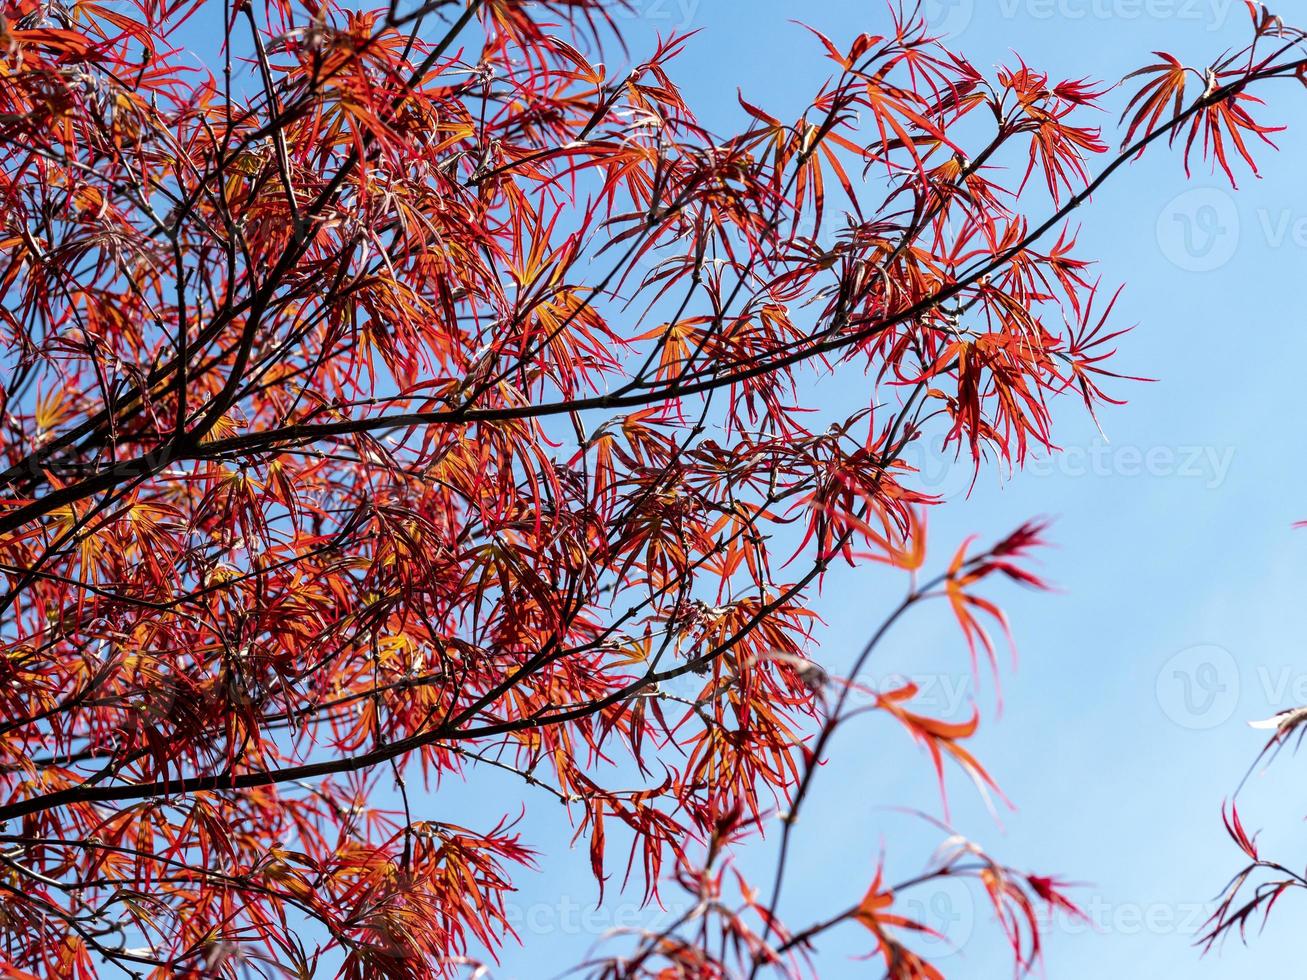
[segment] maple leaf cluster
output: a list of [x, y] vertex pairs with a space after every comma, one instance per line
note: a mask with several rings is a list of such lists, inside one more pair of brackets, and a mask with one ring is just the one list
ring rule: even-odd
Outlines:
[[[966, 745], [979, 723], [934, 719], [914, 708], [911, 689], [870, 690], [858, 674], [902, 613], [938, 599], [960, 622], [960, 650], [997, 668], [992, 630], [1007, 625], [989, 590], [1004, 580], [1039, 587], [1028, 560], [1044, 529], [1034, 523], [980, 551], [970, 541], [933, 577], [926, 556], [924, 492], [905, 451], [935, 429], [964, 465], [1012, 467], [1053, 446], [1050, 400], [1070, 390], [1091, 409], [1114, 400], [1113, 344], [1121, 333], [1065, 218], [1125, 161], [1166, 139], [1229, 173], [1272, 128], [1254, 121], [1253, 83], [1303, 74], [1302, 36], [1254, 10], [1253, 42], [1204, 74], [1201, 95], [1185, 92], [1192, 71], [1170, 56], [1144, 71], [1118, 148], [1096, 122], [1109, 87], [1051, 77], [1020, 62], [987, 75], [936, 40], [915, 10], [878, 11], [879, 30], [843, 45], [817, 35], [832, 72], [797, 120], [780, 119], [742, 97], [739, 132], [707, 132], [676, 86], [673, 61], [690, 39], [672, 35], [619, 72], [584, 52], [621, 50], [617, 4], [600, 0], [430, 0], [369, 11], [322, 0], [70, 2], [0, 2], [0, 576], [0, 970], [13, 977], [440, 977], [475, 973], [513, 933], [507, 902], [536, 857], [519, 823], [474, 827], [440, 818], [438, 787], [496, 770], [521, 781], [524, 807], [560, 800], [598, 880], [655, 902], [669, 888], [692, 896], [686, 916], [585, 964], [595, 977], [804, 976], [826, 929], [860, 924], [891, 977], [936, 977], [896, 896], [948, 876], [968, 878], [990, 901], [1020, 971], [1038, 961], [1042, 907], [1075, 913], [1060, 880], [1017, 872], [953, 835], [923, 876], [893, 887], [872, 867], [845, 889], [848, 909], [796, 928], [779, 916], [790, 837], [835, 727], [868, 710], [896, 720], [941, 775], [952, 761], [989, 793], [998, 788]], [[907, 596], [843, 679], [817, 665], [813, 597], [835, 562], [899, 568]], [[780, 824], [781, 857], [770, 889], [749, 883], [734, 861], [740, 847]], [[860, 378], [859, 404], [837, 413], [823, 387], [833, 375]]]

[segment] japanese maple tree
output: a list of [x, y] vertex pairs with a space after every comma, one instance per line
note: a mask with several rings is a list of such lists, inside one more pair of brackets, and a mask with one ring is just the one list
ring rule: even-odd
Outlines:
[[[1122, 330], [1066, 219], [1127, 162], [1160, 141], [1235, 178], [1273, 129], [1256, 119], [1255, 83], [1304, 77], [1304, 36], [1253, 5], [1249, 47], [1198, 70], [1168, 55], [1116, 86], [1052, 76], [1018, 61], [987, 75], [935, 39], [915, 9], [870, 9], [871, 32], [843, 44], [816, 35], [832, 72], [799, 119], [781, 119], [741, 95], [739, 132], [706, 132], [674, 82], [680, 35], [626, 57], [614, 0], [421, 0], [369, 10], [314, 0], [0, 2], [0, 448], [0, 653], [0, 970], [12, 977], [439, 977], [476, 973], [513, 934], [505, 902], [535, 855], [517, 815], [561, 800], [592, 865], [597, 888], [690, 899], [668, 927], [620, 936], [581, 967], [595, 977], [789, 977], [818, 973], [824, 933], [859, 928], [879, 970], [895, 978], [940, 977], [899, 897], [941, 877], [966, 878], [989, 900], [1019, 972], [1038, 961], [1044, 909], [1077, 914], [1057, 877], [1019, 872], [955, 835], [912, 881], [888, 882], [876, 867], [830, 885], [834, 906], [781, 921], [791, 839], [835, 729], [870, 711], [894, 718], [943, 782], [951, 768], [996, 789], [966, 744], [978, 726], [922, 714], [910, 686], [878, 690], [862, 676], [881, 639], [909, 609], [931, 604], [959, 622], [959, 657], [996, 670], [1002, 582], [1041, 587], [1027, 564], [1042, 524], [927, 554], [924, 493], [904, 452], [933, 430], [969, 465], [1011, 467], [1053, 444], [1049, 401], [1068, 392], [1091, 410], [1120, 396], [1110, 357]], [[904, 599], [839, 679], [814, 658], [812, 600], [834, 563], [887, 563], [904, 575]], [[498, 826], [443, 822], [426, 791], [487, 766], [522, 783]], [[749, 883], [735, 865], [740, 849], [764, 835], [780, 851], [774, 878]], [[864, 378], [861, 405], [834, 412], [820, 384], [840, 371]], [[1103, 134], [1099, 106], [1120, 94], [1120, 134]]]

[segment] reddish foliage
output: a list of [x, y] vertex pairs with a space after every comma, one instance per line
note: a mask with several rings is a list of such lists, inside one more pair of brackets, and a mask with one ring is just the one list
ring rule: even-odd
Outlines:
[[[1255, 43], [1203, 73], [1205, 92], [1187, 102], [1181, 63], [1165, 55], [1129, 108], [1125, 145], [1090, 177], [1109, 146], [1093, 120], [1106, 88], [1017, 65], [988, 77], [905, 14], [845, 47], [818, 35], [834, 74], [792, 123], [742, 99], [743, 131], [707, 133], [678, 91], [670, 63], [688, 40], [673, 36], [620, 76], [582, 51], [614, 50], [617, 3], [600, 0], [443, 0], [364, 11], [320, 0], [202, 3], [0, 3], [0, 340], [2, 350], [0, 724], [0, 965], [8, 976], [314, 976], [425, 978], [470, 972], [512, 934], [505, 898], [534, 854], [509, 823], [479, 829], [425, 819], [425, 787], [498, 769], [565, 804], [600, 886], [685, 890], [693, 908], [670, 927], [588, 964], [597, 977], [707, 977], [808, 972], [819, 934], [850, 920], [865, 928], [891, 977], [935, 977], [895, 896], [946, 876], [970, 877], [988, 897], [1020, 971], [1039, 958], [1038, 904], [1074, 913], [1055, 878], [1019, 874], [958, 839], [914, 882], [847, 885], [851, 909], [796, 931], [777, 916], [794, 822], [875, 641], [910, 607], [946, 596], [973, 657], [997, 658], [985, 623], [1006, 624], [988, 589], [1002, 579], [1039, 587], [1026, 562], [1043, 528], [1030, 524], [982, 553], [966, 545], [928, 581], [923, 494], [903, 451], [935, 426], [978, 467], [1052, 449], [1049, 399], [1072, 388], [1091, 409], [1104, 402], [1113, 327], [1064, 220], [1119, 164], [1161, 138], [1225, 170], [1272, 130], [1252, 120], [1252, 82], [1301, 73], [1285, 27], [1254, 12]], [[887, 562], [910, 580], [907, 596], [842, 682], [814, 661], [812, 597], [835, 560]], [[906, 690], [872, 692], [868, 709], [897, 718], [942, 773], [947, 756], [987, 787], [994, 783], [965, 745], [976, 727], [923, 716]], [[746, 882], [733, 857], [784, 811], [782, 858], [770, 892]], [[835, 414], [814, 384], [833, 370], [866, 375], [863, 405]], [[213, 28], [223, 35], [205, 70], [180, 39]]]

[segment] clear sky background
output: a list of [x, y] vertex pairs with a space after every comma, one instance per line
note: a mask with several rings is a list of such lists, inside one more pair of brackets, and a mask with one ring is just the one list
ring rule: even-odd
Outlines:
[[[1301, 974], [1301, 924], [1307, 896], [1285, 898], [1262, 938], [1201, 958], [1192, 946], [1213, 900], [1242, 857], [1223, 835], [1219, 812], [1263, 741], [1246, 723], [1307, 701], [1302, 583], [1307, 562], [1307, 533], [1290, 526], [1307, 515], [1302, 427], [1302, 284], [1307, 278], [1307, 203], [1302, 176], [1307, 137], [1307, 94], [1291, 82], [1265, 92], [1274, 121], [1305, 123], [1278, 138], [1282, 151], [1261, 153], [1262, 179], [1242, 178], [1237, 196], [1201, 168], [1187, 184], [1177, 154], [1161, 151], [1124, 171], [1081, 212], [1083, 254], [1098, 257], [1105, 282], [1128, 282], [1117, 317], [1139, 327], [1122, 341], [1117, 369], [1160, 380], [1114, 389], [1131, 403], [1099, 414], [1108, 443], [1070, 397], [1058, 407], [1056, 435], [1063, 452], [1005, 480], [989, 469], [966, 498], [968, 475], [923, 459], [927, 484], [955, 498], [931, 514], [932, 557], [939, 562], [971, 531], [992, 540], [1035, 514], [1058, 518], [1042, 570], [1061, 590], [1055, 594], [1003, 593], [1021, 651], [1020, 667], [1004, 679], [1004, 714], [995, 720], [992, 689], [975, 690], [956, 629], [943, 608], [924, 609], [895, 632], [874, 659], [872, 678], [909, 674], [923, 686], [921, 708], [962, 720], [974, 695], [986, 718], [976, 751], [1018, 808], [997, 826], [960, 778], [951, 783], [954, 825], [1010, 863], [1086, 883], [1077, 893], [1092, 924], [1053, 923], [1046, 948], [1050, 978], [1295, 976]], [[1199, 66], [1248, 37], [1247, 11], [1233, 0], [940, 0], [928, 5], [957, 48], [983, 69], [1021, 57], [1057, 77], [1117, 80], [1161, 48]], [[740, 124], [735, 88], [779, 116], [793, 118], [829, 72], [815, 41], [791, 20], [798, 17], [844, 44], [856, 33], [883, 31], [889, 22], [880, 0], [636, 0], [639, 12], [625, 24], [634, 57], [659, 33], [701, 29], [674, 71], [704, 122], [722, 132]], [[850, 904], [866, 888], [883, 841], [890, 881], [917, 872], [940, 835], [890, 808], [905, 805], [940, 812], [930, 766], [893, 726], [862, 722], [839, 737], [801, 824], [784, 912], [799, 926]], [[638, 894], [597, 914], [583, 845], [569, 852], [566, 825], [538, 807], [522, 829], [546, 851], [539, 876], [522, 876], [518, 908], [525, 948], [506, 951], [500, 976], [536, 980], [574, 965], [606, 927], [624, 922]], [[870, 570], [832, 572], [817, 607], [826, 620], [818, 659], [838, 672], [902, 594], [899, 581]], [[950, 977], [1006, 977], [1010, 961], [992, 922], [963, 888], [948, 886], [918, 896], [917, 914], [957, 946], [941, 963]], [[1302, 760], [1285, 756], [1240, 796], [1245, 821], [1279, 857], [1307, 859]], [[480, 778], [467, 786], [445, 784], [431, 801], [488, 817], [518, 810], [519, 787]], [[865, 933], [852, 925], [828, 937], [820, 963], [824, 977], [873, 975], [876, 967], [850, 958], [868, 949]], [[775, 840], [752, 851], [748, 864], [763, 881]], [[828, 383], [833, 401], [862, 379], [852, 374]]]

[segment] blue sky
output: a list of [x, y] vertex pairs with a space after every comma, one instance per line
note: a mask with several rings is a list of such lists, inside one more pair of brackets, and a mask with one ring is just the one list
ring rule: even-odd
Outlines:
[[[1307, 665], [1300, 643], [1307, 617], [1298, 594], [1307, 558], [1307, 534], [1290, 526], [1307, 515], [1307, 470], [1299, 425], [1301, 301], [1296, 287], [1307, 268], [1307, 200], [1300, 177], [1307, 131], [1289, 131], [1234, 194], [1201, 167], [1187, 183], [1178, 156], [1164, 150], [1124, 171], [1081, 213], [1083, 254], [1097, 256], [1105, 282], [1128, 281], [1118, 320], [1139, 325], [1121, 344], [1118, 367], [1159, 381], [1125, 387], [1129, 405], [1099, 414], [1108, 442], [1070, 398], [1057, 410], [1060, 457], [1036, 461], [1009, 479], [987, 470], [967, 498], [967, 476], [923, 457], [926, 480], [954, 499], [932, 513], [933, 556], [943, 561], [969, 532], [995, 538], [1035, 514], [1058, 518], [1041, 571], [1059, 587], [1057, 594], [1003, 594], [1021, 649], [1020, 669], [1004, 678], [1004, 712], [997, 720], [989, 685], [976, 692], [955, 627], [941, 609], [921, 611], [895, 632], [873, 661], [871, 678], [909, 675], [923, 684], [922, 708], [965, 718], [974, 694], [986, 717], [977, 752], [1018, 808], [997, 826], [960, 779], [952, 784], [953, 819], [959, 829], [1016, 865], [1086, 883], [1079, 893], [1092, 925], [1053, 924], [1047, 943], [1047, 975], [1056, 978], [1296, 975], [1301, 901], [1289, 897], [1260, 940], [1201, 958], [1192, 944], [1217, 892], [1238, 866], [1239, 855], [1222, 834], [1219, 812], [1262, 742], [1246, 722], [1307, 701]], [[982, 68], [1021, 57], [1059, 77], [1116, 80], [1162, 48], [1200, 66], [1247, 35], [1247, 13], [1231, 0], [939, 0], [928, 5], [957, 47]], [[796, 114], [829, 71], [813, 39], [790, 19], [797, 17], [839, 40], [886, 28], [885, 6], [875, 0], [814, 0], [801, 6], [779, 0], [635, 0], [639, 9], [625, 24], [635, 55], [659, 33], [701, 28], [675, 70], [704, 122], [723, 132], [739, 122], [735, 89], [779, 115]], [[928, 766], [892, 727], [867, 724], [840, 735], [806, 812], [784, 910], [799, 924], [833, 911], [864, 888], [885, 842], [890, 880], [919, 871], [940, 836], [890, 807], [940, 808]], [[562, 821], [532, 817], [526, 832], [547, 851], [540, 876], [522, 878], [519, 902], [525, 950], [508, 949], [500, 976], [538, 979], [573, 965], [602, 931], [631, 913], [620, 898], [597, 914], [583, 850], [569, 851]], [[901, 595], [900, 583], [873, 571], [833, 572], [817, 605], [826, 621], [818, 659], [837, 672]], [[949, 976], [1004, 977], [1011, 968], [995, 929], [964, 889], [920, 893], [915, 911], [957, 945], [941, 963]], [[1307, 795], [1294, 773], [1301, 762], [1286, 756], [1241, 796], [1244, 818], [1281, 857], [1298, 855]], [[448, 786], [435, 795], [489, 815], [517, 809], [518, 788], [477, 779], [476, 789]], [[856, 926], [830, 936], [820, 963], [825, 977], [869, 975], [874, 968], [849, 958], [868, 948]], [[1266, 94], [1275, 121], [1293, 121], [1303, 102], [1296, 84]], [[748, 858], [759, 873], [772, 866], [770, 843]], [[828, 382], [832, 401], [860, 379]]]

